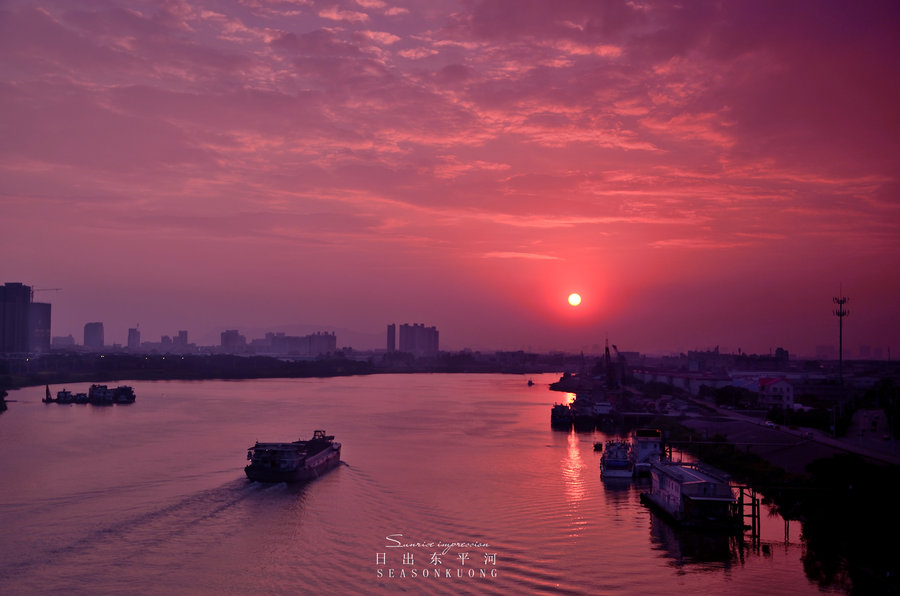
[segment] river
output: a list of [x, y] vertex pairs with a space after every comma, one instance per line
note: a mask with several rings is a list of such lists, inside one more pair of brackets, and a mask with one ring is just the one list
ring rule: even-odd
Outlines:
[[[108, 406], [42, 404], [43, 387], [10, 391], [10, 409], [0, 417], [0, 585], [4, 594], [293, 594], [316, 593], [505, 594], [630, 594], [663, 591], [667, 594], [812, 594], [821, 588], [804, 576], [800, 527], [763, 514], [761, 546], [754, 548], [733, 538], [677, 532], [639, 503], [640, 483], [601, 481], [594, 442], [607, 438], [601, 433], [568, 433], [550, 429], [549, 406], [565, 397], [546, 388], [559, 375], [536, 375], [532, 387], [522, 375], [416, 374], [310, 379], [130, 382], [138, 396], [135, 404]], [[342, 465], [308, 485], [260, 484], [245, 479], [246, 449], [256, 441], [286, 441], [309, 437], [322, 428], [342, 443]]]

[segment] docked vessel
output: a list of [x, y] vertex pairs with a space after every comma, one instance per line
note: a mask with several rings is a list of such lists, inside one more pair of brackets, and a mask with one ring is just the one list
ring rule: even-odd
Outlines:
[[631, 455], [631, 446], [629, 442], [623, 440], [615, 439], [606, 442], [601, 459], [601, 478], [630, 478], [633, 476], [634, 464]]
[[551, 426], [556, 428], [569, 430], [573, 423], [573, 417], [572, 412], [568, 404], [553, 404], [551, 411]]
[[45, 387], [45, 397], [41, 400], [45, 403], [74, 404], [110, 405], [115, 404], [129, 404], [134, 402], [136, 398], [133, 388], [129, 386], [119, 386], [111, 390], [105, 385], [93, 384], [87, 393], [73, 393], [66, 389], [58, 391], [55, 399], [51, 397], [49, 385]]
[[728, 477], [723, 473], [695, 463], [660, 461], [651, 464], [651, 490], [640, 494], [642, 502], [663, 514], [680, 525], [705, 529], [740, 530], [742, 522], [737, 510], [737, 500], [731, 488]]
[[324, 430], [315, 430], [312, 439], [284, 443], [270, 442], [263, 443], [258, 442], [248, 449], [247, 459], [251, 462], [245, 468], [246, 475], [251, 480], [263, 482], [283, 482], [306, 481], [317, 477], [326, 471], [338, 465], [340, 461], [341, 444], [334, 441], [334, 436], [326, 435]]
[[637, 476], [645, 476], [650, 474], [651, 464], [662, 459], [662, 432], [658, 429], [653, 429], [645, 428], [643, 429], [636, 429], [633, 434], [633, 444], [631, 453], [634, 464], [634, 474]]

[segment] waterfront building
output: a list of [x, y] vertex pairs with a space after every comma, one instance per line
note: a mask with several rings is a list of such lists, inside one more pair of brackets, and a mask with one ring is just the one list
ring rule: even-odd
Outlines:
[[396, 349], [396, 324], [391, 324], [387, 325], [387, 344], [386, 348], [387, 352], [394, 352]]
[[0, 353], [49, 352], [51, 337], [51, 305], [47, 303], [32, 303], [33, 291], [31, 287], [17, 282], [0, 285]]
[[85, 324], [84, 331], [83, 344], [85, 348], [102, 350], [104, 346], [104, 330], [102, 322], [90, 322]]
[[139, 350], [141, 346], [141, 335], [139, 329], [135, 328], [128, 328], [128, 337], [127, 346], [129, 350]]
[[76, 344], [75, 338], [70, 334], [66, 336], [58, 336], [52, 337], [52, 344], [51, 344], [53, 348], [61, 349], [74, 348]]
[[246, 347], [246, 338], [237, 331], [239, 330], [226, 330], [221, 333], [220, 338], [222, 350], [229, 353], [236, 353], [245, 351]]
[[265, 353], [283, 356], [313, 357], [336, 352], [336, 333], [318, 332], [303, 336], [290, 336], [282, 332], [267, 332], [264, 339], [254, 339], [250, 344], [251, 351], [258, 353]]
[[28, 308], [31, 301], [31, 288], [20, 283], [6, 283], [0, 289], [0, 352], [5, 353], [28, 352]]
[[177, 336], [173, 340], [173, 344], [178, 347], [183, 349], [188, 347], [188, 330], [179, 330]]
[[48, 303], [39, 303], [33, 302], [29, 305], [28, 315], [29, 352], [46, 353], [50, 352], [51, 340], [51, 305]]
[[336, 352], [336, 337], [335, 333], [321, 332], [316, 333], [306, 336], [308, 341], [308, 354], [311, 356], [323, 355]]
[[434, 356], [438, 354], [439, 348], [439, 333], [435, 326], [427, 327], [423, 324], [400, 324], [399, 343], [399, 347], [400, 351], [412, 354], [415, 356]]

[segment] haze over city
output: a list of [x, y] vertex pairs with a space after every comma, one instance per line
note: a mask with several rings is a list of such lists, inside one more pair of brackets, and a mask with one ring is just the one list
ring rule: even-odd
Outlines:
[[[9, 0], [0, 10], [0, 245], [3, 282], [20, 281], [45, 292], [34, 297], [53, 306], [52, 334], [80, 337], [86, 321], [104, 321], [108, 343], [125, 343], [127, 329], [138, 325], [148, 341], [186, 328], [197, 341], [214, 341], [220, 329], [287, 330], [297, 326], [368, 333], [379, 348], [389, 322], [420, 322], [440, 328], [442, 348], [579, 350], [612, 340], [623, 350], [658, 351], [722, 348], [764, 353], [780, 345], [802, 355], [838, 341], [832, 296], [849, 295], [844, 349], [896, 347], [900, 321], [898, 158], [900, 154], [900, 27], [897, 3], [621, 2], [302, 0], [119, 2]], [[575, 307], [566, 298], [575, 291], [583, 298]]]

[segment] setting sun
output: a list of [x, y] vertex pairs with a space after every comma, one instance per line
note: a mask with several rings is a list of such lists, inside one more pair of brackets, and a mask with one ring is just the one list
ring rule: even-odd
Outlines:
[[577, 293], [573, 293], [568, 296], [568, 303], [572, 306], [578, 306], [581, 302], [582, 301], [581, 296]]

